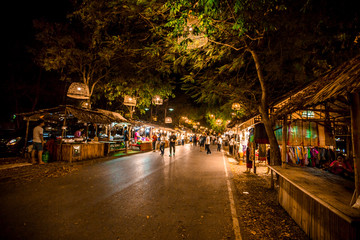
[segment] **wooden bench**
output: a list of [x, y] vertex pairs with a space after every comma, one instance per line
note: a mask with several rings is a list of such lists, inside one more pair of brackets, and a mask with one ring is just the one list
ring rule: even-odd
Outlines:
[[279, 187], [278, 196], [279, 203], [308, 235], [312, 239], [360, 239], [360, 210], [351, 207], [350, 203], [354, 189], [354, 182], [320, 169], [307, 167], [291, 167], [283, 168], [279, 166], [270, 166], [271, 170], [277, 174]]

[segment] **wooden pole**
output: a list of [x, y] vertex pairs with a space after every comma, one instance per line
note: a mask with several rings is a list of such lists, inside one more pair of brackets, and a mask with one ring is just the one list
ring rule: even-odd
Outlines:
[[360, 93], [357, 93], [350, 96], [351, 100], [351, 127], [352, 131], [351, 132], [352, 142], [353, 154], [354, 164], [355, 186], [355, 197], [350, 204], [352, 205], [360, 195], [360, 124], [359, 126], [360, 120]]
[[[60, 143], [60, 147], [59, 158], [57, 159], [62, 160], [62, 145], [64, 138], [65, 134], [66, 118], [67, 110], [65, 106], [65, 111], [63, 125], [61, 139]], [[70, 158], [70, 163], [72, 162], [72, 158]]]
[[22, 154], [24, 156], [26, 150], [28, 139], [29, 125], [29, 118], [27, 118], [26, 128], [26, 132], [25, 139], [24, 148]]
[[[253, 164], [253, 171], [255, 175], [256, 173], [256, 146], [255, 139], [253, 143], [252, 142], [253, 148], [252, 148]], [[255, 129], [254, 131], [256, 131]], [[254, 134], [255, 136], [255, 133]]]
[[286, 163], [287, 145], [287, 117], [286, 115], [283, 119], [282, 134], [282, 147], [281, 151], [282, 167], [285, 168], [286, 168]]
[[271, 171], [271, 179], [270, 188], [273, 189], [274, 189], [274, 174], [272, 168]]

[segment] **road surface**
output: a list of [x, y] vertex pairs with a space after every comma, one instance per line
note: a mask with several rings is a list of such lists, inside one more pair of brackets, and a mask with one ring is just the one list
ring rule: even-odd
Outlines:
[[169, 149], [165, 149], [165, 156], [160, 156], [159, 152], [150, 152], [123, 157], [98, 163], [93, 165], [84, 167], [80, 170], [59, 178], [48, 178], [41, 182], [25, 182], [21, 184], [0, 184], [0, 239], [99, 239], [235, 239], [230, 201], [227, 175], [222, 153], [216, 151], [216, 146], [211, 146], [212, 152], [211, 156], [199, 151], [199, 147], [185, 146], [176, 146], [176, 156], [168, 157]]

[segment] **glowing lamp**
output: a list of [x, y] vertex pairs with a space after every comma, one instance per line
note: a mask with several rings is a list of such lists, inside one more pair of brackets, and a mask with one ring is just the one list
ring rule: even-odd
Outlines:
[[86, 84], [79, 82], [73, 82], [68, 89], [67, 94], [68, 97], [76, 99], [81, 99], [85, 100], [90, 98], [90, 95], [88, 86]]

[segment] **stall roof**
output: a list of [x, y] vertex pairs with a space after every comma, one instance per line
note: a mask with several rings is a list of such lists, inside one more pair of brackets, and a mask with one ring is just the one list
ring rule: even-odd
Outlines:
[[26, 113], [20, 113], [16, 115], [23, 116], [27, 120], [31, 121], [35, 121], [41, 118], [48, 121], [57, 121], [55, 122], [61, 121], [64, 117], [69, 118], [76, 118], [83, 122], [95, 123], [100, 124], [109, 124], [113, 122], [127, 122], [127, 120], [118, 113], [105, 110], [101, 109], [96, 109], [92, 110], [73, 106], [69, 105], [60, 105], [60, 106], [52, 108], [39, 110], [37, 111]]
[[[326, 102], [332, 102], [334, 109], [343, 110], [344, 102], [345, 104], [349, 93], [355, 93], [360, 91], [360, 54], [358, 56], [336, 68], [328, 72], [320, 78], [287, 99], [278, 105], [275, 115], [282, 116], [290, 113]], [[344, 101], [341, 101], [341, 97]]]
[[176, 130], [172, 128], [169, 128], [169, 127], [157, 124], [144, 121], [140, 120], [134, 120], [130, 122], [134, 125], [143, 125], [152, 127], [156, 128], [160, 128], [164, 130], [169, 131], [176, 132]]

